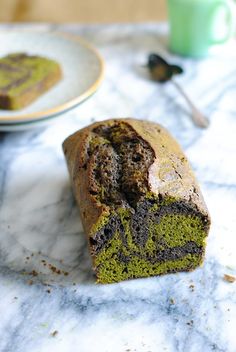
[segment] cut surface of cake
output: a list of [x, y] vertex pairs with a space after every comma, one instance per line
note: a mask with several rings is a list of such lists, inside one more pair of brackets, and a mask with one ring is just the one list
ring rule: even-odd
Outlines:
[[15, 110], [20, 109], [28, 105], [58, 82], [62, 78], [62, 74], [60, 66], [56, 61], [39, 56], [22, 53], [16, 53], [14, 54], [10, 54], [0, 59], [0, 109], [11, 110]]

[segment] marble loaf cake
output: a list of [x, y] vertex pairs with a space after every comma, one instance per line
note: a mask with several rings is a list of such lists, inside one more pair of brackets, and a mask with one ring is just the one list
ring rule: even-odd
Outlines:
[[16, 53], [14, 54], [10, 54], [0, 59], [0, 109], [11, 110], [17, 110], [25, 107], [31, 103], [41, 95], [55, 85], [62, 77], [61, 69], [58, 63], [53, 60], [38, 56], [25, 54], [26, 53]]
[[191, 271], [201, 264], [203, 260], [207, 236], [210, 224], [210, 220], [208, 212], [198, 185], [189, 164], [180, 147], [165, 129], [156, 123], [131, 119], [114, 119], [93, 124], [75, 133], [66, 139], [63, 146], [74, 192], [79, 207], [84, 230], [87, 236], [94, 269], [98, 283], [110, 283], [133, 278], [138, 278], [177, 272], [182, 271]]

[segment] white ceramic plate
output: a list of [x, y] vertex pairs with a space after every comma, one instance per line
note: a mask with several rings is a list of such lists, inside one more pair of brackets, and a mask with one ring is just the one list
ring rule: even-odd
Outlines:
[[28, 122], [18, 123], [4, 123], [0, 124], [0, 131], [3, 132], [14, 132], [30, 130], [30, 129], [42, 127], [47, 126], [52, 123], [55, 117], [60, 118], [64, 117], [63, 113], [59, 115], [54, 115], [49, 118], [44, 118], [40, 119], [32, 120]]
[[[67, 34], [24, 31], [0, 31], [0, 57], [4, 56], [10, 53], [23, 52], [34, 55], [39, 55], [56, 60], [61, 66], [63, 73], [63, 77], [61, 81], [47, 92], [42, 95], [34, 102], [27, 107], [17, 111], [12, 111], [0, 110], [0, 131], [6, 124], [5, 128], [11, 124], [15, 126], [24, 122], [19, 129], [25, 129], [27, 122], [35, 122], [43, 119], [47, 119], [58, 115], [77, 105], [94, 93], [98, 87], [103, 77], [103, 61], [95, 49], [82, 39], [76, 36]], [[34, 127], [35, 123], [30, 126]]]

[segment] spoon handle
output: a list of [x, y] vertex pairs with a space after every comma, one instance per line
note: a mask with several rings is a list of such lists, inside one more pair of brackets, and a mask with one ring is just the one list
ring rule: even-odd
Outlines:
[[171, 81], [177, 89], [179, 92], [184, 98], [190, 107], [192, 111], [192, 115], [191, 116], [192, 120], [196, 126], [203, 128], [204, 128], [208, 127], [209, 123], [209, 120], [201, 113], [182, 88], [175, 80], [171, 79]]

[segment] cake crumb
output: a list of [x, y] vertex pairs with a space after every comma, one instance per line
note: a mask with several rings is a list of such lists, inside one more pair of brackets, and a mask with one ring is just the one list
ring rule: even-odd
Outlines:
[[34, 270], [33, 270], [28, 274], [34, 276], [38, 276], [38, 273]]
[[50, 291], [52, 290], [48, 289], [45, 291], [50, 294], [52, 292]]
[[194, 284], [190, 284], [189, 287], [192, 293], [193, 292], [194, 292], [195, 287]]
[[194, 324], [193, 320], [189, 320], [191, 321], [187, 322], [187, 325], [192, 326], [193, 326], [193, 322]]
[[51, 335], [52, 337], [56, 337], [58, 335], [58, 331], [56, 330], [52, 332]]
[[236, 279], [236, 277], [228, 274], [224, 274], [224, 275], [223, 279], [228, 282], [230, 283], [234, 283]]
[[55, 273], [60, 275], [61, 274], [61, 270], [56, 268], [54, 265], [50, 264], [48, 264], [49, 269], [54, 273]]
[[29, 280], [28, 283], [28, 285], [32, 285], [33, 284], [33, 280]]
[[170, 298], [170, 304], [173, 305], [175, 304], [175, 300], [172, 298]]

